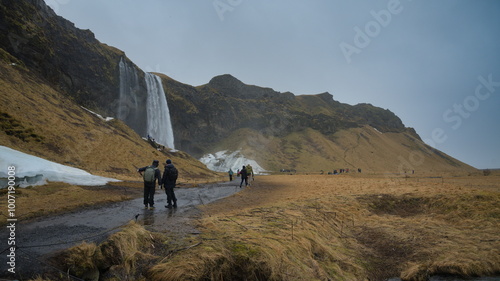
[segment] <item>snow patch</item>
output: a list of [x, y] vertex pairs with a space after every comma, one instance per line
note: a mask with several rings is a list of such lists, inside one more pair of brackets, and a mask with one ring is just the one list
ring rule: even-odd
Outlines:
[[46, 181], [59, 182], [64, 182], [75, 185], [82, 185], [91, 186], [104, 185], [109, 182], [117, 182], [120, 180], [93, 175], [83, 170], [68, 166], [63, 165], [12, 149], [4, 146], [0, 146], [0, 188], [7, 188], [7, 174], [9, 165], [15, 167], [16, 182], [21, 187], [40, 185], [44, 185]]
[[102, 120], [106, 122], [110, 121], [114, 119], [113, 117], [105, 117], [105, 118], [101, 115], [90, 110], [82, 106], [80, 107], [92, 114], [96, 116]]
[[384, 134], [377, 129], [377, 128], [373, 127], [374, 130], [381, 134]]
[[208, 169], [219, 172], [227, 172], [230, 168], [235, 172], [243, 166], [251, 165], [253, 170], [255, 174], [262, 174], [266, 172], [255, 160], [248, 159], [239, 151], [230, 152], [226, 150], [211, 154], [207, 154], [198, 160], [205, 164]]

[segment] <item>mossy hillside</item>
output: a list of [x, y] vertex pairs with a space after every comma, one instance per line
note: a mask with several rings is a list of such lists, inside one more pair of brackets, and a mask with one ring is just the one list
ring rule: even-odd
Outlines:
[[4, 11], [0, 21], [0, 29], [5, 30], [0, 35], [0, 47], [25, 65], [32, 71], [36, 72], [52, 86], [64, 92], [78, 103], [105, 115], [110, 115], [114, 112], [113, 103], [117, 98], [119, 91], [119, 80], [118, 61], [125, 55], [122, 51], [99, 42], [91, 31], [76, 28], [74, 24], [55, 14], [50, 8], [40, 1], [28, 0], [30, 1], [3, 1], [0, 7]]

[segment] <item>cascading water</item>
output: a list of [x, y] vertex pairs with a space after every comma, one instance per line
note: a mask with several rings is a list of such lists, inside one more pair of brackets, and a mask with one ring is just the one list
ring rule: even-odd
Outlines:
[[143, 79], [139, 79], [139, 69], [132, 64], [128, 62], [122, 57], [119, 63], [120, 84], [119, 97], [116, 101], [116, 117], [121, 120], [140, 135], [142, 136], [146, 136], [147, 121], [146, 114], [147, 111], [146, 106], [147, 90]]
[[145, 73], [145, 77], [148, 95], [147, 98], [147, 131], [150, 136], [155, 139], [156, 142], [172, 149], [174, 149], [174, 139], [173, 132], [167, 100], [162, 85], [160, 77], [150, 73]]
[[174, 150], [174, 139], [170, 116], [166, 98], [162, 85], [160, 77], [150, 73], [145, 73], [145, 80], [140, 80], [138, 70], [134, 65], [129, 63], [122, 57], [119, 62], [120, 88], [119, 97], [116, 102], [116, 117], [121, 120], [139, 134], [144, 137], [148, 135], [155, 139], [156, 142]]
[[138, 108], [138, 101], [137, 94], [140, 89], [138, 81], [138, 77], [137, 73], [134, 68], [127, 65], [122, 57], [119, 62], [120, 82], [120, 90], [118, 104], [117, 114], [117, 118], [127, 123], [127, 120], [133, 115], [133, 111]]

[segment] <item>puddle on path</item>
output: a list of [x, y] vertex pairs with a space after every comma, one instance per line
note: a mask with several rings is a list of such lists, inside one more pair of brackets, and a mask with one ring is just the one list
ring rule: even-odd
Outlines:
[[[132, 220], [136, 220], [150, 229], [157, 231], [186, 231], [196, 233], [197, 230], [185, 223], [198, 213], [196, 206], [206, 204], [231, 195], [241, 190], [235, 181], [194, 188], [176, 188], [175, 193], [177, 198], [178, 209], [166, 209], [166, 195], [164, 189], [157, 189], [155, 196], [155, 210], [144, 210], [143, 198], [110, 204], [103, 207], [82, 210], [35, 220], [27, 223], [16, 223], [16, 244], [19, 248], [16, 252], [16, 272], [26, 273], [31, 272], [42, 264], [40, 260], [45, 255], [68, 248], [83, 241], [100, 243], [110, 235]], [[12, 277], [12, 274], [8, 273], [3, 265], [0, 276]], [[5, 230], [0, 235], [1, 241], [8, 241], [8, 234]], [[6, 254], [1, 254], [0, 263], [5, 265], [7, 261]], [[191, 229], [178, 229], [182, 227], [191, 227]], [[1, 250], [7, 247], [6, 243]]]

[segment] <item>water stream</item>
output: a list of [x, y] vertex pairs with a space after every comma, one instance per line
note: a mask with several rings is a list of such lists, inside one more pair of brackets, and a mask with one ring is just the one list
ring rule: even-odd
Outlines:
[[164, 91], [160, 77], [151, 73], [145, 73], [145, 77], [148, 95], [147, 100], [147, 131], [150, 136], [155, 139], [156, 142], [172, 149], [174, 149], [174, 139], [173, 132], [167, 100]]

